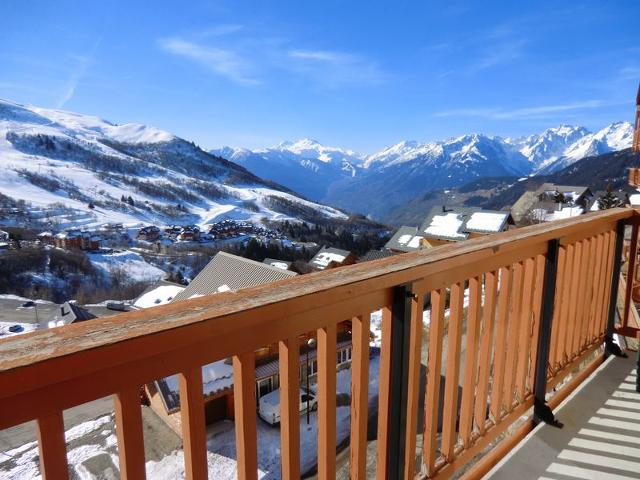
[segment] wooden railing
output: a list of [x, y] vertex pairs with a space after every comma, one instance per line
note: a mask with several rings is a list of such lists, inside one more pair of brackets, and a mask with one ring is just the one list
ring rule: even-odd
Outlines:
[[[532, 420], [516, 426], [516, 421], [534, 407], [541, 410], [550, 392], [572, 373], [578, 373], [548, 403], [553, 407], [603, 359], [601, 352], [587, 368], [582, 366], [612, 333], [622, 236], [625, 222], [635, 223], [636, 213], [630, 209], [614, 209], [423, 251], [299, 277], [234, 293], [225, 293], [20, 336], [0, 342], [0, 430], [34, 419], [38, 424], [41, 472], [48, 479], [68, 478], [62, 410], [108, 395], [114, 395], [121, 476], [128, 479], [145, 478], [145, 460], [138, 390], [141, 385], [171, 374], [179, 374], [186, 477], [207, 478], [207, 466], [201, 365], [233, 357], [236, 443], [239, 479], [257, 478], [257, 446], [253, 351], [264, 345], [278, 341], [280, 358], [282, 478], [291, 479], [300, 477], [299, 366], [298, 336], [310, 332], [318, 332], [318, 477], [324, 479], [336, 477], [336, 325], [347, 318], [352, 320], [350, 478], [366, 477], [370, 313], [382, 309], [382, 339], [379, 380], [377, 478], [447, 477], [465, 467], [478, 453], [487, 453], [466, 474], [477, 479], [532, 427]], [[429, 315], [424, 423], [419, 425], [421, 360], [425, 305]], [[495, 447], [493, 443], [511, 427], [518, 429]], [[421, 436], [421, 453], [415, 454]]]

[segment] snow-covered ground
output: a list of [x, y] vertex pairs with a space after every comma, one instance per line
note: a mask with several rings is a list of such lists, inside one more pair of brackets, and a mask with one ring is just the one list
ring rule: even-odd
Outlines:
[[[107, 415], [78, 425], [66, 431], [66, 438], [68, 447], [68, 462], [73, 472], [81, 479], [113, 478], [99, 475], [89, 467], [97, 458], [110, 459], [112, 470], [117, 470], [118, 463], [117, 442], [113, 424], [113, 415]], [[234, 423], [229, 420], [209, 426], [207, 434], [207, 456], [209, 477], [218, 480], [235, 479], [237, 475]], [[38, 460], [38, 447], [36, 442], [31, 442], [16, 448], [0, 453], [0, 480], [33, 480], [40, 479]], [[272, 427], [258, 418], [258, 453], [259, 479], [280, 479], [280, 433], [278, 427]], [[337, 412], [337, 443], [341, 443], [349, 437], [350, 410], [348, 398], [350, 391], [350, 369], [337, 372], [337, 393], [339, 398]], [[176, 450], [158, 461], [150, 461], [146, 463], [147, 479], [184, 479], [184, 458], [182, 450]], [[306, 422], [306, 415], [301, 415], [300, 427], [301, 441], [301, 466], [303, 472], [313, 468], [317, 460], [317, 412], [311, 412], [309, 426]], [[374, 355], [370, 362], [369, 399], [370, 413], [377, 411], [379, 356]], [[111, 472], [114, 478], [118, 477], [116, 472]]]
[[123, 251], [110, 253], [88, 253], [87, 255], [93, 265], [99, 268], [107, 275], [117, 274], [121, 272], [125, 275], [126, 281], [131, 283], [136, 282], [152, 282], [162, 279], [166, 276], [164, 271], [146, 262], [140, 254], [127, 250]]
[[[117, 125], [93, 116], [27, 106], [0, 100], [0, 168], [4, 172], [0, 179], [0, 192], [16, 200], [26, 200], [30, 216], [66, 228], [72, 226], [94, 227], [110, 222], [132, 225], [147, 223], [208, 223], [225, 218], [249, 220], [259, 224], [264, 217], [273, 220], [299, 220], [293, 212], [301, 208], [325, 218], [348, 218], [342, 212], [277, 189], [237, 167], [207, 153], [191, 143], [150, 126], [134, 124]], [[280, 205], [271, 197], [278, 197], [289, 203]], [[123, 196], [132, 198], [132, 204], [120, 201]]]

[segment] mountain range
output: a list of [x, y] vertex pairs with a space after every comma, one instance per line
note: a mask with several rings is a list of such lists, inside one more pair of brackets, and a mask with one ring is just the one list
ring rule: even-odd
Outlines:
[[524, 176], [554, 173], [586, 157], [624, 149], [632, 144], [633, 126], [626, 122], [616, 122], [596, 132], [591, 132], [584, 127], [563, 125], [532, 135], [516, 138], [471, 134], [439, 141], [423, 143], [412, 141], [404, 141], [369, 155], [359, 154], [351, 150], [324, 146], [310, 139], [282, 143], [275, 147], [254, 150], [225, 147], [210, 152], [240, 164], [259, 176], [285, 185], [312, 199], [380, 218], [393, 208], [433, 189], [455, 187], [483, 177]]
[[136, 124], [117, 125], [96, 117], [57, 110], [38, 108], [0, 100], [0, 212], [20, 210], [25, 212], [29, 220], [38, 220], [57, 227], [98, 225], [107, 222], [119, 222], [131, 225], [143, 223], [191, 223], [204, 224], [227, 218], [252, 221], [293, 219], [310, 221], [348, 218], [344, 212], [302, 198], [289, 189], [269, 180], [264, 180], [235, 163], [202, 150], [193, 143], [152, 127]]

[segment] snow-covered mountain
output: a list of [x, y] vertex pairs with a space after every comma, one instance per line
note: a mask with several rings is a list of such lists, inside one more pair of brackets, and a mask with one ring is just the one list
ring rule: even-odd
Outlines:
[[135, 124], [117, 125], [93, 116], [27, 106], [0, 100], [0, 167], [3, 173], [0, 179], [0, 208], [20, 206], [33, 218], [45, 219], [61, 226], [84, 224], [93, 225], [109, 222], [136, 224], [144, 222], [205, 224], [225, 218], [252, 220], [258, 222], [263, 218], [274, 219], [346, 218], [345, 214], [335, 209], [303, 199], [284, 187], [258, 177], [235, 163], [203, 151], [193, 143], [152, 127]]
[[287, 186], [315, 200], [337, 205], [351, 210], [376, 216], [392, 207], [433, 189], [459, 186], [480, 177], [499, 176], [526, 176], [557, 171], [587, 156], [624, 149], [631, 145], [633, 129], [628, 122], [617, 122], [593, 134], [583, 127], [562, 125], [537, 134], [518, 138], [506, 138], [474, 134], [438, 141], [424, 143], [404, 141], [369, 155], [361, 155], [349, 150], [332, 147], [325, 147], [314, 141], [305, 139], [294, 143], [284, 143], [272, 148], [255, 150], [223, 148], [212, 153], [239, 163], [254, 173]]
[[295, 142], [284, 142], [274, 147], [254, 150], [227, 147], [209, 152], [215, 155], [228, 159], [241, 165], [260, 177], [286, 185], [311, 198], [318, 200], [325, 196], [328, 186], [337, 180], [356, 176], [358, 167], [363, 162], [363, 157], [350, 150], [344, 150], [339, 148], [324, 146], [314, 140], [308, 139], [302, 139]]

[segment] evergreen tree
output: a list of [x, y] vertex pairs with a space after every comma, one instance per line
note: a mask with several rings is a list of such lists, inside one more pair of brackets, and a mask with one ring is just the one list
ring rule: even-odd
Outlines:
[[599, 197], [597, 201], [599, 210], [603, 210], [622, 206], [622, 202], [618, 198], [613, 192], [611, 184], [609, 184], [605, 193]]
[[94, 202], [89, 202], [88, 207], [90, 209], [94, 209], [95, 207], [96, 206], [92, 203]]
[[127, 202], [130, 206], [134, 206], [135, 204], [133, 199], [130, 195], [129, 197], [128, 195]]

